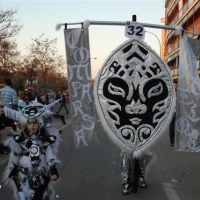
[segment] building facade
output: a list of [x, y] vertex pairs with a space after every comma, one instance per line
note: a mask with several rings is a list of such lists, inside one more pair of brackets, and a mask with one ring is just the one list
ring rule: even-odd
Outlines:
[[[182, 34], [192, 38], [199, 39], [200, 41], [200, 0], [166, 0], [165, 3], [165, 18], [160, 19], [165, 25], [170, 26], [181, 26], [185, 30]], [[172, 71], [172, 77], [175, 82], [178, 78], [179, 54], [180, 48], [180, 35], [176, 35], [174, 31], [172, 30], [162, 30], [162, 52], [162, 56], [165, 61], [171, 69]], [[200, 54], [197, 59], [197, 67], [200, 74]]]

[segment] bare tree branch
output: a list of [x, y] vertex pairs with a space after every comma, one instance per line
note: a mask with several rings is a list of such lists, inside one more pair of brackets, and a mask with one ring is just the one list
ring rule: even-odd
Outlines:
[[1, 9], [0, 12], [0, 39], [3, 40], [16, 36], [22, 28], [23, 26], [18, 23], [20, 21], [16, 19], [15, 18], [16, 13], [17, 15], [17, 10], [7, 10], [5, 11]]

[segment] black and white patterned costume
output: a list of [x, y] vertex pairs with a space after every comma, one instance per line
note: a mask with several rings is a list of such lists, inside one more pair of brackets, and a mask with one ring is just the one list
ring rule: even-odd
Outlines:
[[[58, 161], [57, 156], [57, 152], [60, 140], [60, 131], [52, 127], [44, 127], [43, 120], [44, 115], [48, 116], [48, 112], [43, 105], [38, 103], [34, 103], [22, 109], [21, 124], [21, 133], [8, 139], [5, 143], [10, 147], [12, 151], [11, 151], [8, 165], [5, 171], [3, 176], [4, 182], [10, 185], [14, 191], [14, 195], [17, 200], [18, 193], [16, 185], [18, 186], [18, 190], [21, 190], [26, 200], [55, 199], [55, 195], [52, 187], [52, 183], [51, 176], [55, 175], [59, 177], [57, 169], [57, 165]], [[38, 128], [36, 132], [30, 134], [27, 127], [27, 123], [38, 123]], [[12, 177], [17, 177], [13, 179], [15, 180], [9, 179]]]

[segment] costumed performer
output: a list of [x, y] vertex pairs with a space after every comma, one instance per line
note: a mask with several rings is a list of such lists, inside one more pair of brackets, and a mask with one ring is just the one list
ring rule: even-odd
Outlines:
[[[20, 199], [33, 200], [54, 199], [55, 195], [52, 187], [53, 181], [57, 181], [59, 179], [59, 175], [57, 169], [57, 153], [58, 147], [60, 140], [60, 131], [52, 127], [45, 127], [43, 119], [48, 116], [52, 114], [50, 110], [45, 106], [35, 101], [34, 101], [22, 109], [20, 112], [14, 115], [20, 117], [21, 133], [10, 138], [4, 143], [11, 148], [11, 151], [9, 159], [8, 165], [3, 175], [3, 182], [7, 184], [13, 189], [14, 193], [14, 198], [18, 199], [20, 194]], [[11, 112], [9, 115], [13, 115]]]
[[[155, 154], [149, 151], [153, 145], [157, 143], [160, 137], [167, 132], [173, 115], [175, 104], [175, 93], [170, 69], [151, 47], [142, 40], [134, 36], [114, 49], [104, 63], [95, 80], [94, 93], [96, 109], [98, 113], [102, 126], [112, 141], [121, 149], [122, 155], [121, 175], [122, 181], [122, 194], [130, 194], [133, 186], [137, 185], [143, 188], [147, 187], [145, 179], [147, 170], [156, 158]], [[136, 159], [138, 163], [138, 167], [131, 165]], [[134, 171], [134, 179], [131, 178], [131, 171]]]

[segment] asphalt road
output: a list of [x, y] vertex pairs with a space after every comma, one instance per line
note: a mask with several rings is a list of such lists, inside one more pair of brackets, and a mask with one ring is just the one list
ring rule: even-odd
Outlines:
[[[61, 161], [59, 168], [60, 179], [54, 187], [60, 199], [65, 200], [127, 200], [131, 199], [138, 200], [200, 200], [200, 194], [199, 186], [200, 180], [200, 162], [199, 153], [194, 153], [178, 152], [174, 151], [173, 147], [169, 146], [169, 139], [167, 133], [159, 140], [151, 150], [158, 157], [148, 172], [146, 180], [148, 185], [146, 189], [138, 188], [137, 193], [132, 193], [129, 195], [122, 195], [121, 190], [120, 167], [120, 151], [110, 140], [107, 135], [103, 130], [100, 123], [97, 123], [97, 134], [99, 143], [94, 146], [87, 147], [80, 149], [75, 149], [74, 144], [74, 137], [72, 127], [71, 118], [66, 119], [67, 124], [63, 126], [59, 121], [54, 121], [52, 124], [56, 127], [62, 129], [62, 140], [59, 151], [59, 158]], [[2, 182], [0, 182], [0, 200], [12, 200], [12, 194], [10, 190], [4, 187]], [[0, 175], [5, 168], [7, 163], [7, 155], [0, 154]]]

